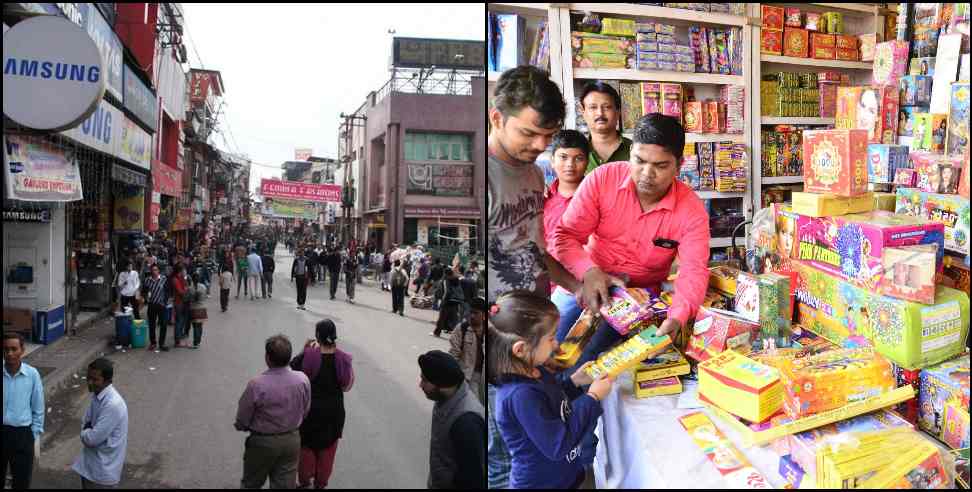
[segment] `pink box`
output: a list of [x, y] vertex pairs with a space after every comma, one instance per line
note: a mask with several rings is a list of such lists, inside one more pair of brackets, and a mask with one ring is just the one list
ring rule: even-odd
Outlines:
[[917, 180], [917, 174], [915, 170], [910, 168], [900, 168], [895, 171], [894, 184], [903, 187], [914, 187]]
[[662, 114], [675, 117], [681, 124], [682, 120], [682, 88], [681, 84], [673, 83], [661, 83], [662, 107]]
[[907, 41], [892, 40], [876, 44], [875, 47], [873, 67], [873, 84], [877, 86], [890, 85], [897, 86], [899, 78], [905, 74], [907, 70], [909, 46]]
[[936, 273], [942, 273], [944, 245], [944, 225], [939, 222], [883, 211], [831, 217], [814, 217], [800, 216], [798, 223], [798, 258], [821, 270], [838, 277], [860, 288], [890, 296], [900, 295], [900, 290], [893, 287], [893, 272], [885, 272], [884, 249], [889, 248], [925, 244], [936, 245]]

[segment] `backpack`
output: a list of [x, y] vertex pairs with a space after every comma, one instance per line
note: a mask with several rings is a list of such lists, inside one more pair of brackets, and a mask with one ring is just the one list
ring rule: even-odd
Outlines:
[[408, 283], [408, 279], [401, 268], [396, 268], [392, 274], [392, 286], [397, 288], [403, 287]]

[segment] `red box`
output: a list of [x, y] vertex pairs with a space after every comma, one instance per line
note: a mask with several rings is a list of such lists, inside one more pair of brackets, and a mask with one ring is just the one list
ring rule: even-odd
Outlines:
[[811, 49], [811, 57], [817, 59], [836, 59], [836, 48], [830, 47], [816, 47]]
[[739, 316], [735, 313], [707, 307], [700, 307], [697, 316], [685, 355], [697, 361], [704, 361], [728, 349], [733, 349], [746, 354], [753, 341], [759, 336], [760, 325]]
[[703, 133], [718, 133], [719, 128], [718, 121], [719, 114], [718, 111], [718, 101], [710, 100], [703, 103], [702, 112], [703, 113], [702, 120], [702, 129]]
[[696, 101], [692, 101], [684, 103], [684, 119], [685, 123], [684, 128], [685, 132], [694, 133], [699, 133], [703, 132], [703, 125], [702, 127], [703, 117], [702, 102]]
[[817, 82], [841, 82], [841, 73], [834, 71], [822, 71], [818, 73]]
[[896, 86], [885, 86], [878, 89], [877, 93], [880, 105], [879, 110], [879, 117], [874, 129], [874, 133], [868, 138], [871, 143], [896, 144], [898, 121], [899, 99], [900, 92]]
[[805, 58], [808, 56], [809, 44], [809, 32], [804, 29], [788, 27], [784, 31], [784, 41], [783, 54], [786, 56]]
[[765, 29], [761, 29], [761, 54], [782, 55], [783, 51], [783, 31]]
[[836, 115], [837, 99], [837, 90], [838, 84], [835, 82], [818, 82], [819, 102], [819, 113], [821, 118], [834, 118]]
[[836, 48], [841, 49], [856, 50], [858, 47], [857, 43], [859, 39], [855, 36], [851, 35], [835, 35]]
[[835, 35], [831, 34], [825, 34], [814, 32], [816, 33], [811, 33], [810, 40], [810, 45], [812, 51], [815, 47], [827, 48], [836, 48], [836, 39]]
[[796, 8], [789, 7], [785, 9], [785, 27], [794, 27], [799, 28], [803, 27], [802, 18], [802, 13], [800, 9]]
[[836, 60], [855, 61], [859, 61], [860, 57], [858, 50], [854, 49], [850, 49], [836, 48]]
[[803, 132], [804, 192], [832, 194], [840, 196], [855, 196], [867, 193], [867, 156], [868, 134], [866, 130], [854, 129], [843, 129], [839, 130], [809, 130]]
[[761, 6], [762, 20], [762, 28], [782, 31], [784, 26], [784, 8], [771, 6], [765, 4]]
[[811, 31], [821, 31], [821, 27], [822, 17], [820, 13], [808, 12], [806, 16], [805, 28]]

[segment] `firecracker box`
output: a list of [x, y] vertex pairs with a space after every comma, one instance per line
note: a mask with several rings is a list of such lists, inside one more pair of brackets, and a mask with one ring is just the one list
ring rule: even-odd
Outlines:
[[914, 169], [907, 168], [895, 170], [894, 184], [900, 187], [914, 187], [917, 180], [917, 174]]
[[670, 377], [689, 374], [691, 370], [689, 362], [687, 360], [676, 347], [670, 347], [669, 349], [649, 359], [643, 361], [633, 369], [635, 382], [641, 381], [654, 380]]
[[719, 472], [727, 488], [742, 489], [771, 488], [769, 481], [757, 470], [751, 465], [747, 459], [724, 435], [713, 423], [709, 417], [701, 412], [694, 412], [679, 417], [679, 422], [696, 445], [706, 455], [708, 459]]
[[835, 126], [839, 129], [867, 129], [869, 143], [895, 143], [898, 119], [898, 108], [899, 92], [897, 88], [889, 86], [879, 87], [843, 87], [837, 87], [837, 105]]
[[878, 144], [869, 144], [867, 149], [868, 153], [868, 182], [873, 183], [892, 183], [894, 175], [897, 169], [910, 166], [908, 147], [900, 145]]
[[807, 12], [805, 16], [805, 23], [804, 27], [810, 31], [821, 31], [821, 14], [812, 12]]
[[892, 390], [896, 387], [890, 363], [870, 347], [850, 349], [839, 349], [784, 361], [780, 371], [781, 381], [784, 389], [783, 410], [790, 417], [796, 419], [842, 407], [848, 404], [877, 396]]
[[932, 130], [932, 114], [925, 112], [915, 112], [911, 114], [912, 122], [912, 150], [929, 150], [932, 142], [931, 134]]
[[940, 440], [953, 449], [969, 448], [970, 444], [970, 412], [967, 404], [963, 407], [962, 401], [960, 397], [954, 396], [945, 402], [942, 430]]
[[[840, 129], [868, 129], [867, 126], [858, 127], [858, 108], [861, 104], [864, 91], [871, 88], [863, 86], [839, 86], [837, 89], [837, 94], [835, 128]], [[873, 121], [877, 114], [876, 100], [867, 108], [875, 114], [867, 118], [873, 127]]]
[[794, 267], [798, 272], [797, 297], [799, 301], [799, 318], [801, 326], [839, 345], [856, 346], [872, 345], [880, 354], [906, 369], [920, 369], [951, 359], [965, 351], [965, 342], [969, 326], [969, 297], [967, 293], [946, 287], [938, 286], [934, 305], [930, 305], [903, 300], [881, 295], [871, 290], [859, 288], [805, 262], [793, 261]]
[[679, 394], [682, 392], [682, 386], [678, 376], [672, 376], [659, 379], [647, 380], [638, 380], [634, 381], [634, 390], [636, 398], [644, 398], [656, 396]]
[[800, 28], [803, 26], [802, 19], [802, 13], [800, 9], [792, 7], [786, 7], [785, 10], [785, 27], [787, 28], [792, 27], [796, 28]]
[[818, 83], [825, 82], [829, 82], [840, 83], [842, 79], [841, 73], [833, 70], [825, 70], [817, 73], [817, 79]]
[[965, 162], [962, 168], [962, 172], [960, 177], [957, 194], [967, 199], [970, 197], [970, 165], [969, 150], [965, 149]]
[[811, 47], [811, 58], [818, 59], [836, 59], [836, 48], [830, 47], [821, 47]]
[[719, 107], [717, 101], [709, 100], [702, 103], [702, 133], [718, 133], [719, 125]]
[[600, 313], [604, 320], [621, 335], [626, 335], [632, 331], [638, 331], [650, 324], [653, 313], [647, 309], [652, 297], [648, 290], [640, 288], [629, 288], [611, 287], [610, 292], [610, 300], [600, 308]]
[[816, 32], [810, 34], [810, 49], [819, 48], [836, 48], [836, 40], [835, 35]]
[[968, 354], [962, 354], [961, 356], [938, 365], [926, 368], [921, 371], [920, 381], [918, 427], [935, 436], [941, 436], [945, 404], [953, 397], [958, 397], [966, 412], [969, 407], [970, 389], [970, 364]]
[[761, 54], [778, 55], [783, 55], [783, 30], [778, 31], [766, 29], [762, 29], [760, 33], [761, 49]]
[[804, 191], [833, 194], [841, 196], [856, 196], [867, 192], [867, 130], [844, 129], [840, 130], [811, 130], [803, 132], [804, 183]]
[[821, 118], [832, 118], [836, 117], [838, 82], [818, 82], [819, 106], [819, 113]]
[[962, 262], [961, 259], [951, 255], [946, 255], [944, 259], [944, 267], [940, 285], [942, 285], [966, 292], [970, 292], [970, 270], [970, 266]]
[[[789, 454], [785, 454], [780, 457], [779, 467], [778, 471], [781, 477], [787, 480], [788, 484], [794, 489], [799, 489], [805, 475], [804, 469], [794, 462]], [[789, 441], [788, 437], [777, 440], [785, 442]]]
[[737, 286], [735, 300], [735, 311], [742, 317], [754, 323], [759, 323], [760, 318], [759, 305], [759, 286], [758, 279], [756, 275], [744, 272], [739, 272], [737, 280]]
[[642, 114], [660, 113], [662, 108], [661, 99], [661, 84], [656, 82], [642, 82]]
[[813, 217], [826, 217], [868, 212], [872, 211], [874, 206], [873, 193], [869, 192], [855, 197], [846, 197], [828, 194], [801, 192], [793, 192], [791, 209], [793, 213]]
[[925, 139], [921, 147], [935, 153], [940, 153], [944, 152], [945, 146], [945, 139], [948, 132], [947, 125], [948, 115], [944, 114], [930, 113], [930, 128], [926, 128]]
[[785, 13], [784, 8], [761, 4], [762, 22], [762, 31], [771, 30], [782, 31], [784, 27], [784, 17]]
[[956, 156], [948, 157], [938, 153], [918, 151], [910, 153], [910, 158], [917, 175], [916, 187], [922, 191], [931, 193], [952, 194], [957, 193], [962, 171], [962, 167], [967, 161], [963, 162], [962, 157]]
[[583, 68], [625, 69], [634, 69], [637, 67], [634, 55], [630, 55], [609, 53], [583, 53], [578, 53], [573, 56], [573, 66]]
[[917, 75], [906, 75], [901, 77], [899, 81], [900, 89], [900, 106], [926, 106], [930, 104], [932, 83], [932, 77]]
[[727, 266], [717, 266], [710, 269], [709, 282], [709, 286], [731, 296], [735, 296], [737, 291], [737, 280], [740, 270]]
[[619, 345], [600, 355], [594, 363], [586, 367], [585, 372], [594, 379], [606, 374], [611, 377], [616, 377], [621, 373], [631, 369], [645, 359], [660, 353], [672, 345], [672, 339], [667, 335], [657, 335], [657, 327], [651, 325]]
[[758, 336], [760, 328], [758, 324], [744, 318], [735, 313], [714, 308], [700, 307], [694, 325], [693, 332], [686, 351], [686, 356], [697, 361], [703, 361], [728, 349], [732, 349], [743, 353], [747, 353]]
[[957, 195], [922, 192], [920, 189], [898, 187], [897, 192], [897, 202], [896, 213], [938, 222], [944, 226], [944, 249], [964, 255], [970, 255], [970, 203], [968, 199]]
[[879, 40], [879, 35], [876, 33], [871, 33], [865, 34], [858, 35], [861, 61], [874, 61], [875, 47]]
[[[946, 155], [965, 155], [968, 163], [969, 143], [969, 123], [970, 119], [969, 108], [969, 98], [970, 86], [968, 81], [963, 82], [956, 82], [951, 85], [946, 150]], [[964, 196], [968, 197], [968, 185]], [[968, 183], [967, 177], [964, 183]]]
[[676, 118], [681, 125], [682, 121], [682, 85], [677, 83], [661, 83], [662, 105], [662, 114]]
[[787, 27], [784, 31], [783, 55], [788, 56], [804, 58], [808, 57], [809, 43], [809, 33], [807, 30], [795, 27]]
[[889, 286], [893, 279], [884, 272], [883, 252], [885, 248], [929, 244], [937, 246], [936, 261], [933, 267], [934, 273], [941, 273], [944, 243], [944, 226], [940, 223], [926, 219], [880, 211], [831, 217], [813, 217], [801, 216], [798, 224], [799, 238], [799, 260], [807, 261], [816, 268], [841, 278], [861, 288], [885, 295], [894, 295]]
[[636, 32], [636, 22], [632, 19], [610, 18], [606, 17], [601, 19], [602, 25], [600, 34], [605, 35], [629, 37], [634, 37]]
[[875, 49], [873, 68], [873, 84], [877, 86], [892, 85], [896, 86], [899, 78], [905, 74], [907, 68], [908, 60], [909, 46], [907, 41], [892, 40], [876, 44]]
[[621, 98], [621, 123], [623, 128], [633, 128], [637, 121], [643, 116], [641, 112], [642, 106], [642, 97], [640, 83], [632, 82], [621, 82], [619, 91]]
[[597, 53], [619, 55], [635, 55], [635, 43], [634, 39], [627, 37], [622, 37], [599, 34], [585, 32], [571, 31], [573, 55]]
[[896, 194], [885, 192], [874, 192], [874, 203], [873, 210], [881, 210], [891, 212], [895, 212], [896, 202]]
[[[878, 117], [875, 123], [873, 132], [869, 132], [869, 143], [895, 144], [897, 136], [898, 113], [899, 105], [899, 92], [896, 86], [885, 86], [878, 88], [872, 88], [876, 93], [876, 97], [878, 101]], [[857, 117], [861, 118], [860, 112]]]
[[908, 67], [908, 73], [912, 75], [919, 75], [934, 76], [935, 67], [937, 58], [933, 56], [931, 57], [921, 57], [911, 58]]
[[685, 123], [684, 130], [688, 133], [703, 133], [703, 128], [702, 124], [703, 120], [703, 103], [699, 101], [691, 101], [684, 104], [684, 117]]
[[843, 13], [832, 11], [822, 13], [822, 18], [825, 22], [827, 28], [826, 32], [833, 34], [843, 34]]
[[920, 369], [906, 369], [896, 364], [892, 363], [892, 368], [896, 381], [896, 386], [901, 387], [908, 385], [912, 386], [915, 397], [892, 407], [894, 411], [913, 426], [918, 424], [918, 401], [917, 397], [920, 393]]
[[898, 247], [885, 247], [883, 253], [883, 266], [886, 281], [884, 285], [885, 294], [892, 297], [928, 304], [934, 303], [936, 274], [935, 267], [938, 250], [938, 245], [928, 244]]
[[563, 340], [559, 344], [558, 350], [553, 359], [553, 365], [558, 368], [565, 369], [571, 368], [575, 365], [584, 349], [594, 334], [597, 325], [600, 320], [600, 317], [588, 310], [584, 310], [581, 315], [570, 329]]
[[841, 34], [835, 36], [835, 46], [839, 49], [854, 50], [858, 50], [858, 37], [851, 35], [845, 35]]
[[732, 350], [728, 350], [699, 364], [698, 369], [698, 392], [699, 398], [745, 420], [756, 423], [763, 422], [778, 412], [782, 403], [783, 391], [778, 370], [769, 366], [763, 365]]
[[835, 57], [837, 60], [850, 61], [858, 61], [860, 56], [858, 50], [854, 49], [849, 49], [837, 48], [835, 53]]

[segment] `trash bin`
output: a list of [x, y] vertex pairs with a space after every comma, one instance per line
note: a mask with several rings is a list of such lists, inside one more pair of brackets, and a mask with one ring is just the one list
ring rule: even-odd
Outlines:
[[131, 344], [131, 335], [133, 314], [130, 312], [115, 312], [114, 316], [115, 318], [116, 338], [115, 343], [116, 345], [127, 346]]
[[131, 328], [131, 343], [133, 348], [144, 348], [147, 344], [147, 326], [145, 320], [133, 320]]

